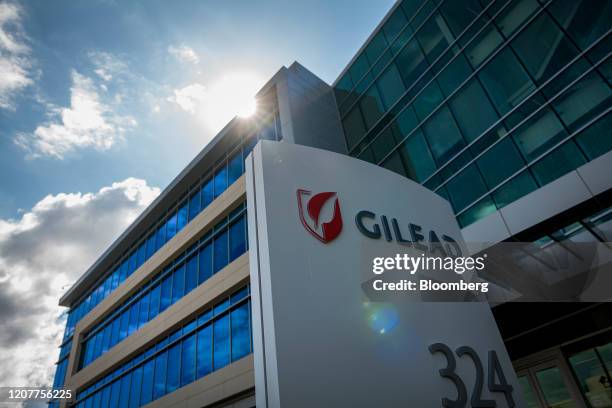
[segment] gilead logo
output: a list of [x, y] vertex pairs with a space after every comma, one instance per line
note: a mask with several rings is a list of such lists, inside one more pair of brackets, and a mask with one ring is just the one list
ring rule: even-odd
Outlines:
[[[424, 253], [439, 253], [443, 256], [461, 256], [462, 251], [456, 240], [449, 236], [432, 230], [425, 229], [421, 226], [414, 223], [402, 223], [396, 218], [385, 215], [378, 216], [373, 212], [366, 210], [360, 210], [355, 216], [355, 223], [358, 231], [365, 237], [376, 240], [383, 239], [389, 242], [393, 241], [398, 244], [411, 247]], [[303, 189], [297, 189], [297, 197], [300, 220], [307, 231], [321, 242], [328, 243], [337, 238], [342, 231], [343, 223], [338, 196], [336, 192], [323, 192], [312, 195], [311, 191]], [[321, 222], [321, 218], [330, 219], [328, 222]]]
[[[311, 191], [301, 189], [297, 189], [297, 197], [300, 220], [308, 232], [323, 243], [328, 243], [336, 239], [342, 230], [343, 225], [339, 202], [336, 192], [322, 192], [311, 196]], [[333, 205], [333, 214], [331, 220], [327, 222], [320, 223], [321, 212], [326, 205]]]

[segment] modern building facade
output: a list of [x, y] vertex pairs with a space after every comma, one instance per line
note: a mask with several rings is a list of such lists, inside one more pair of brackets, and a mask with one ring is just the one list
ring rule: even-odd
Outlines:
[[[451, 202], [465, 240], [483, 248], [499, 242], [534, 242], [533, 247], [543, 252], [588, 243], [612, 242], [611, 186], [612, 182], [611, 50], [612, 3], [593, 1], [480, 0], [446, 1], [408, 0], [397, 2], [333, 85], [350, 155], [375, 163], [419, 182]], [[531, 407], [612, 407], [610, 367], [612, 359], [611, 307], [607, 304], [581, 303], [541, 304], [507, 303], [492, 308]]]
[[[612, 63], [612, 5], [606, 1], [469, 0], [406, 0], [397, 2], [331, 87], [297, 63], [282, 69], [258, 92], [258, 113], [251, 119], [233, 119], [73, 286], [59, 302], [70, 309], [53, 386], [76, 389], [76, 401], [61, 406], [92, 407], [248, 407], [255, 406], [244, 170], [244, 160], [258, 140], [280, 140], [334, 151], [372, 162], [419, 182], [450, 201], [466, 242], [494, 243], [531, 240], [543, 248], [565, 242], [612, 242], [612, 118], [610, 114]], [[605, 303], [543, 304], [506, 303], [492, 308], [531, 407], [612, 407], [612, 307]]]
[[77, 391], [75, 406], [83, 407], [190, 406], [252, 406], [254, 388], [250, 312], [249, 275], [244, 173], [244, 160], [258, 140], [281, 140], [291, 143], [307, 144], [333, 151], [346, 152], [332, 88], [297, 63], [282, 69], [257, 94], [258, 112], [252, 119], [235, 119], [229, 123], [60, 300], [60, 304], [70, 308], [53, 387], [67, 387]]

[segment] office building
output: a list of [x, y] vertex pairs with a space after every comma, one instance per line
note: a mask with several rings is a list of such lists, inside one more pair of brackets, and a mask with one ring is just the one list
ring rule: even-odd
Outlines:
[[[59, 302], [70, 309], [53, 386], [76, 389], [76, 401], [63, 406], [92, 407], [255, 406], [244, 172], [244, 159], [259, 139], [276, 140], [340, 152], [384, 167], [424, 185], [450, 201], [466, 243], [533, 242], [543, 248], [566, 242], [612, 242], [612, 183], [611, 48], [612, 5], [606, 1], [468, 0], [404, 0], [396, 3], [331, 87], [297, 63], [282, 69], [258, 92], [258, 113], [251, 119], [233, 119], [73, 286]], [[612, 407], [612, 307], [605, 303], [539, 304], [508, 303], [494, 306], [493, 311], [530, 407]]]
[[[397, 3], [333, 84], [350, 155], [382, 166], [415, 180], [450, 201], [466, 241], [485, 247], [498, 242], [531, 242], [544, 252], [579, 244], [612, 241], [611, 177], [612, 171], [611, 58], [612, 3], [603, 1], [541, 1], [531, 0], [489, 1], [485, 0], [441, 1], [408, 0]], [[492, 308], [530, 406], [612, 407], [610, 368], [612, 361], [611, 307], [606, 304], [586, 303], [540, 304], [506, 303]], [[549, 268], [543, 262], [536, 267], [543, 272]]]

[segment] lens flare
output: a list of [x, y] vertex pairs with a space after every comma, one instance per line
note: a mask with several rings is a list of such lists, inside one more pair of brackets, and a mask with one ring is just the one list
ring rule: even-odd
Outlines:
[[381, 335], [384, 335], [392, 331], [397, 325], [399, 321], [399, 316], [394, 306], [387, 303], [378, 303], [364, 302], [363, 305], [365, 310], [367, 323], [371, 330]]

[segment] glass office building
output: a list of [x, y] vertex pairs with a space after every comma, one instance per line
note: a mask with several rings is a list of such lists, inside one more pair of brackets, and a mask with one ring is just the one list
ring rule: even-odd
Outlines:
[[378, 164], [422, 183], [450, 201], [461, 226], [465, 227], [612, 149], [610, 105], [612, 65], [610, 58], [612, 17], [612, 5], [609, 1], [466, 0], [460, 1], [406, 0], [399, 3], [350, 64], [334, 86], [350, 155]]
[[[612, 2], [597, 0], [406, 0], [397, 2], [335, 82], [334, 88], [349, 154], [411, 178], [449, 200], [467, 242], [531, 241], [536, 255], [586, 243], [609, 245], [612, 240], [612, 127], [611, 100]], [[556, 303], [548, 304], [508, 303], [495, 306], [493, 312], [513, 362], [529, 407], [612, 407], [612, 309], [609, 303]], [[600, 189], [586, 180], [596, 172], [601, 176]], [[588, 192], [580, 195], [584, 180]], [[538, 265], [546, 273], [546, 264]]]
[[60, 299], [60, 305], [68, 307], [67, 320], [53, 384], [53, 388], [70, 388], [77, 395], [74, 401], [53, 401], [50, 406], [88, 408], [198, 406], [252, 407], [254, 403], [253, 349], [249, 276], [246, 201], [244, 160], [259, 140], [270, 140], [304, 144], [344, 153], [344, 143], [332, 88], [300, 65], [295, 63], [288, 68], [282, 67], [257, 94], [258, 111], [252, 118], [231, 120], [161, 194]]
[[[331, 87], [297, 63], [278, 71], [258, 94], [258, 112], [253, 119], [233, 119], [64, 295], [59, 303], [68, 308], [68, 317], [53, 386], [75, 389], [76, 401], [51, 403], [55, 406], [84, 408], [197, 406], [202, 407], [250, 407], [255, 406], [244, 172], [244, 159], [259, 139], [280, 140], [339, 152], [377, 164], [412, 179], [449, 200], [467, 242], [530, 241], [544, 249], [573, 242], [612, 242], [612, 131], [611, 100], [612, 2], [597, 0], [404, 0], [396, 3]], [[518, 374], [529, 407], [612, 407], [612, 307], [610, 303], [539, 304], [509, 303], [494, 306], [493, 312]]]

